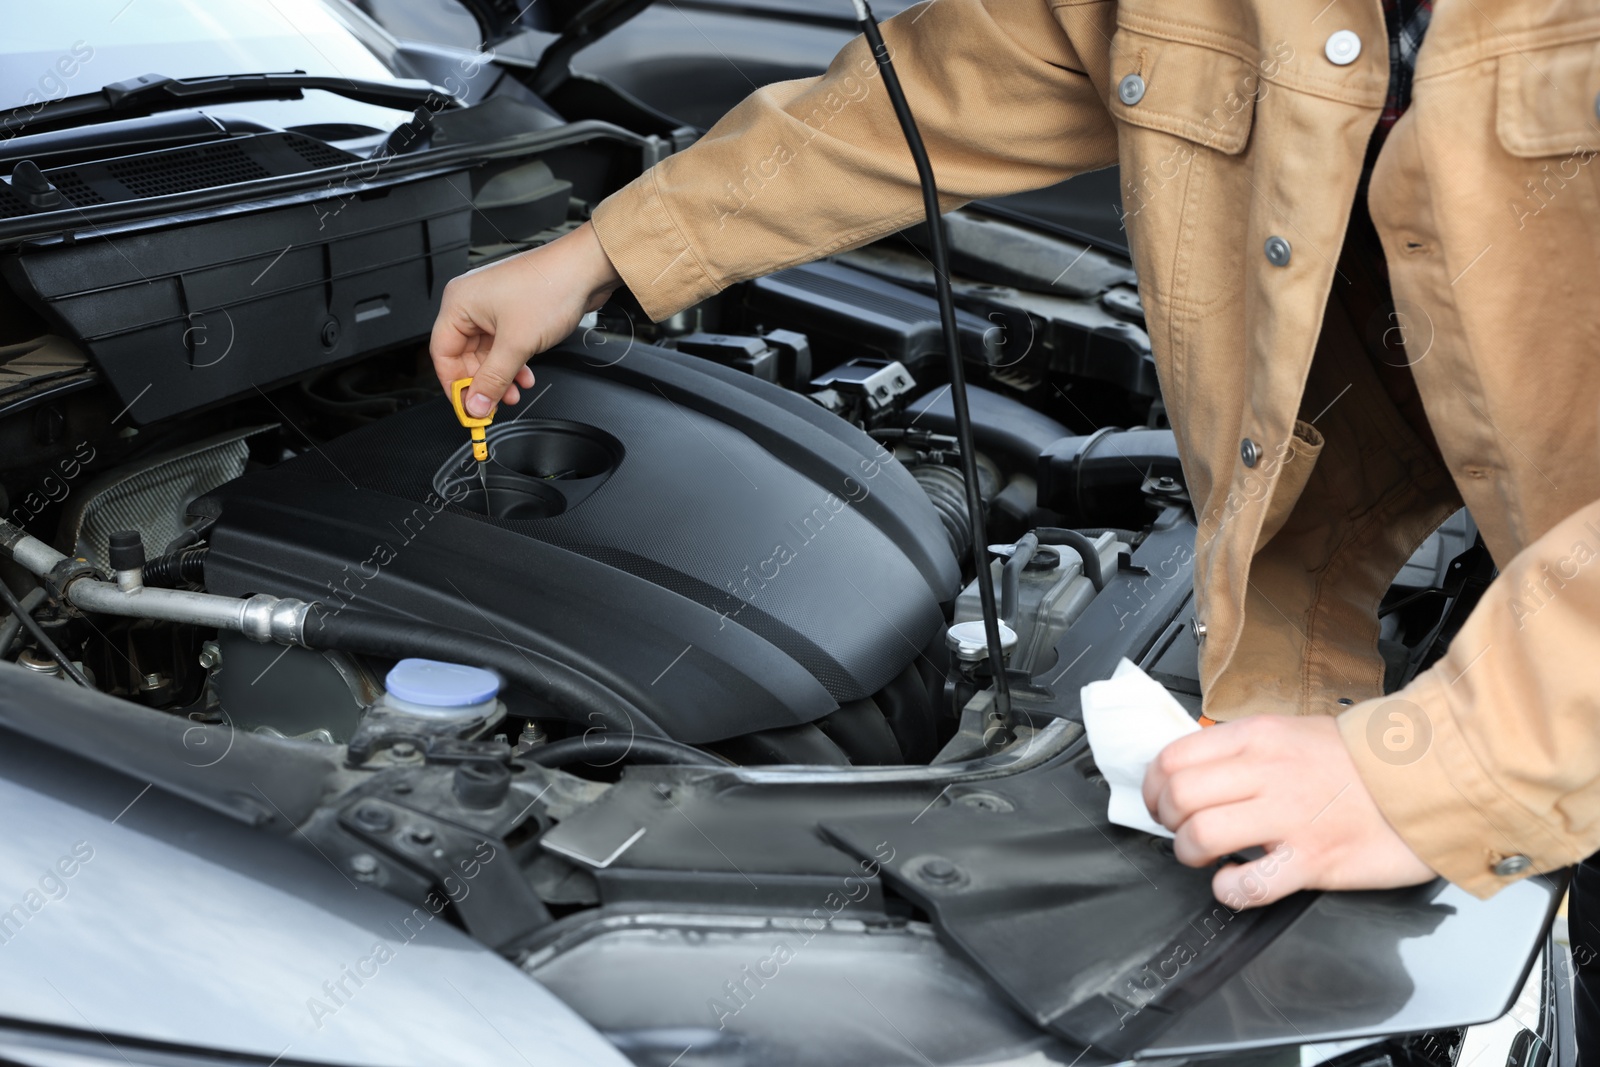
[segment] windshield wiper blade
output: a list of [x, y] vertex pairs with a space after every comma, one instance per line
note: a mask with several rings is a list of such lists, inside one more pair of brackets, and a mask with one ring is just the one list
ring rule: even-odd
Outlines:
[[153, 73], [107, 85], [102, 89], [53, 101], [28, 114], [15, 111], [0, 120], [0, 136], [42, 132], [111, 117], [121, 118], [232, 100], [259, 99], [300, 99], [306, 90], [325, 90], [360, 102], [396, 108], [455, 106], [456, 102], [446, 91], [421, 80], [378, 81], [313, 75], [295, 71], [178, 78]]

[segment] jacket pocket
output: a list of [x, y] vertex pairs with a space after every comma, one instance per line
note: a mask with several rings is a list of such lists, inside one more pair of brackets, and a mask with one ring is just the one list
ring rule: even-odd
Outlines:
[[1120, 122], [1145, 129], [1163, 132], [1227, 155], [1238, 155], [1247, 147], [1257, 98], [1266, 90], [1270, 67], [1249, 62], [1229, 52], [1186, 41], [1171, 40], [1122, 27], [1113, 40], [1111, 115]]
[[1296, 419], [1293, 433], [1289, 440], [1281, 462], [1281, 469], [1267, 506], [1254, 551], [1259, 553], [1283, 527], [1304, 491], [1324, 444], [1323, 436], [1310, 424]]
[[1531, 51], [1503, 55], [1498, 58], [1496, 132], [1504, 150], [1520, 158], [1568, 156], [1585, 163], [1600, 150], [1600, 125], [1596, 119], [1597, 100], [1600, 96], [1600, 40], [1592, 38]]

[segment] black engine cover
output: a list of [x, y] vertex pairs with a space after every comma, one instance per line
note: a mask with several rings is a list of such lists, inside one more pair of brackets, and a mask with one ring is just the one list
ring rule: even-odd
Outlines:
[[607, 344], [570, 342], [536, 361], [537, 384], [518, 406], [502, 406], [490, 431], [490, 515], [486, 515], [465, 433], [443, 400], [417, 406], [267, 471], [247, 475], [217, 490], [197, 510], [217, 514], [206, 571], [208, 589], [231, 594], [266, 592], [319, 599], [329, 610], [383, 611], [520, 642], [558, 655], [631, 698], [672, 736], [697, 744], [813, 720], [885, 686], [937, 637], [960, 575], [939, 521], [922, 489], [876, 442], [799, 395], [697, 358], [636, 344], [619, 360], [620, 339]]

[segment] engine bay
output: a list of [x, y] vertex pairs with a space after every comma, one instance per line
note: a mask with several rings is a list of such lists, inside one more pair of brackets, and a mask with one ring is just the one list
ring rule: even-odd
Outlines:
[[[448, 278], [572, 231], [608, 191], [687, 139], [681, 131], [631, 132], [601, 118], [561, 124], [546, 108], [502, 98], [433, 117], [432, 148], [356, 172], [358, 138], [253, 129], [226, 150], [266, 167], [248, 197], [198, 176], [194, 145], [141, 152], [115, 167], [67, 136], [42, 174], [96, 216], [52, 223], [0, 201], [0, 577], [14, 603], [0, 630], [0, 655], [25, 681], [0, 702], [0, 723], [271, 834], [301, 836], [352, 885], [375, 886], [449, 921], [578, 1004], [599, 987], [588, 967], [617, 940], [639, 974], [725, 968], [784, 921], [828, 913], [811, 983], [873, 959], [908, 990], [950, 974], [1020, 1014], [997, 1021], [945, 986], [928, 993], [952, 1038], [1035, 1050], [1042, 1037], [1131, 1055], [1238, 969], [1224, 963], [1129, 1010], [1125, 986], [1182, 929], [1214, 914], [1207, 873], [1180, 866], [1159, 841], [1126, 853], [1106, 832], [1103, 782], [1083, 741], [1077, 692], [1129, 658], [1198, 714], [1200, 686], [1192, 611], [1194, 517], [1156, 380], [1132, 266], [1119, 248], [983, 203], [950, 214], [959, 340], [968, 378], [988, 555], [1008, 655], [993, 665], [983, 640], [960, 454], [925, 239], [920, 229], [745, 283], [657, 324], [624, 292], [532, 365], [538, 381], [490, 427], [484, 478], [428, 364], [425, 334]], [[1382, 610], [1391, 690], [1439, 654], [1491, 571], [1464, 513], [1432, 537], [1398, 578]], [[1219, 941], [1244, 956], [1277, 937], [1287, 961], [1327, 916], [1306, 900], [1229, 918]], [[702, 1003], [635, 1014], [610, 1000], [585, 1012], [644, 1043], [640, 1063], [671, 1060], [666, 1036]], [[1364, 901], [1361, 921], [1381, 926], [1415, 902]], [[186, 174], [193, 200], [138, 213]], [[38, 694], [55, 694], [73, 714], [47, 714]], [[1005, 671], [1012, 699], [996, 702], [995, 671]]]

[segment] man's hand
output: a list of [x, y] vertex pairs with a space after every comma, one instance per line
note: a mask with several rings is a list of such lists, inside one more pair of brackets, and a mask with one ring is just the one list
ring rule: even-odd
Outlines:
[[464, 405], [473, 417], [485, 417], [498, 402], [517, 403], [520, 388], [531, 388], [535, 376], [526, 365], [528, 359], [569, 336], [585, 313], [600, 308], [622, 281], [589, 223], [546, 245], [459, 276], [447, 284], [429, 348], [437, 376], [447, 391], [452, 380], [474, 377]]
[[1294, 717], [1266, 714], [1212, 726], [1169, 744], [1148, 768], [1142, 794], [1153, 817], [1176, 833], [1175, 854], [1182, 863], [1199, 868], [1247, 847], [1264, 846], [1270, 853], [1264, 859], [1221, 867], [1213, 879], [1213, 895], [1231, 907], [1264, 905], [1300, 889], [1376, 889], [1425, 883], [1436, 876], [1385, 820], [1363, 783], [1331, 717]]

